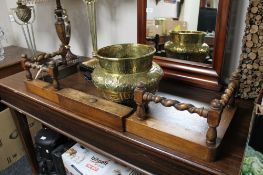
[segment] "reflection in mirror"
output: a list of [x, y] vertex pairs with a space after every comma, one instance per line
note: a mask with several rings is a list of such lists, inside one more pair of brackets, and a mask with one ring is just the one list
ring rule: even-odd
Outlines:
[[213, 57], [215, 34], [217, 11], [219, 0], [147, 0], [147, 8], [146, 37], [147, 43], [155, 46], [157, 51], [155, 55], [166, 57], [190, 61], [199, 62], [212, 65], [213, 61]]

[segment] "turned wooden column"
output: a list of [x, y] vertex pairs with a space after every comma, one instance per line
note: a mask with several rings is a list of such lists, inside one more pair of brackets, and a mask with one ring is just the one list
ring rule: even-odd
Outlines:
[[58, 68], [55, 62], [54, 61], [50, 61], [49, 63], [48, 70], [48, 74], [51, 76], [52, 80], [52, 84], [54, 88], [54, 89], [58, 90], [60, 89], [60, 85], [58, 79]]
[[134, 95], [134, 100], [136, 103], [137, 104], [136, 115], [139, 120], [145, 120], [146, 118], [145, 102], [144, 101], [143, 96], [146, 91], [146, 88], [141, 84], [140, 84], [135, 88]]
[[29, 81], [33, 79], [32, 74], [30, 70], [30, 68], [27, 64], [28, 60], [29, 61], [26, 54], [22, 54], [21, 57], [22, 58], [21, 63], [22, 68], [26, 71], [26, 77], [28, 81]]
[[219, 125], [221, 118], [222, 106], [219, 100], [217, 99], [213, 99], [210, 105], [210, 109], [208, 113], [207, 122], [209, 127], [207, 133], [206, 138], [206, 142], [208, 146], [211, 146], [216, 145], [217, 133], [217, 128]]

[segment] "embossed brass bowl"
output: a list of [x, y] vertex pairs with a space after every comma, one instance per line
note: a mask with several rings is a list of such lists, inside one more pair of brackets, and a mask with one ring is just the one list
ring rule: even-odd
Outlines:
[[170, 34], [171, 40], [165, 43], [164, 47], [166, 51], [167, 56], [169, 57], [187, 60], [192, 61], [203, 62], [208, 54], [209, 50], [209, 46], [205, 43], [204, 42], [204, 38], [206, 34], [205, 32], [197, 31], [172, 31]]
[[156, 92], [159, 82], [163, 75], [163, 71], [158, 64], [152, 62], [153, 56], [155, 52], [155, 48], [147, 45], [137, 44], [118, 44], [116, 45], [108, 46], [98, 50], [96, 56], [99, 61], [99, 65], [95, 68], [92, 74], [92, 80], [97, 88], [100, 89], [104, 97], [109, 100], [120, 103], [125, 103], [133, 99], [133, 92], [135, 87], [138, 82], [143, 82], [146, 87], [148, 91]]

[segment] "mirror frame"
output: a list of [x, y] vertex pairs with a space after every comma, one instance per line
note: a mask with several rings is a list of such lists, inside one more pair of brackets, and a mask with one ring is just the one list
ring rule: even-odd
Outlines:
[[[215, 36], [214, 44], [213, 63], [212, 65], [176, 59], [168, 58], [166, 57], [154, 56], [154, 61], [158, 63], [162, 67], [164, 71], [164, 77], [168, 77], [184, 82], [188, 84], [207, 89], [220, 91], [222, 84], [220, 83], [220, 79], [222, 71], [223, 60], [228, 28], [228, 22], [231, 4], [231, 0], [220, 0], [218, 8]], [[138, 43], [145, 44], [146, 42], [146, 27], [147, 13], [146, 15], [147, 0], [137, 0], [137, 39]]]

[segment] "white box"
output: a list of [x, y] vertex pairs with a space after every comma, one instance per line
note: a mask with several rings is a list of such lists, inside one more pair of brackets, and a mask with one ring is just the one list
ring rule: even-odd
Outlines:
[[137, 175], [139, 174], [130, 168], [121, 165], [108, 158], [101, 155], [95, 152], [83, 147], [79, 144], [76, 144], [72, 147], [62, 155], [62, 159], [67, 173], [67, 175]]

